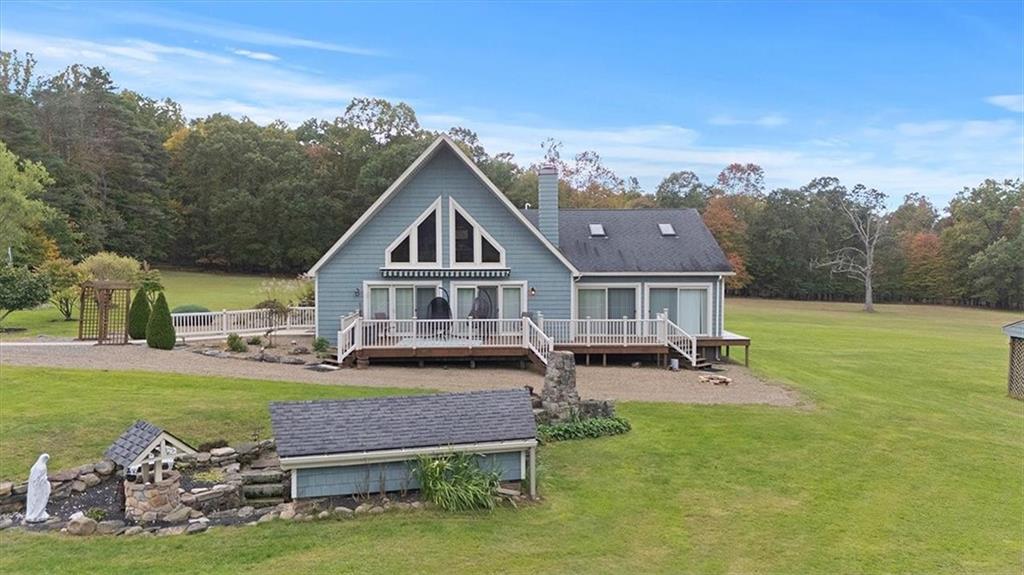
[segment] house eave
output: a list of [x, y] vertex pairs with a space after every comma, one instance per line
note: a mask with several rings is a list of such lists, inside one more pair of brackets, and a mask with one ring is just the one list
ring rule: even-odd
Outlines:
[[280, 457], [281, 469], [286, 470], [326, 467], [347, 466], [408, 460], [415, 457], [459, 453], [472, 453], [487, 454], [523, 450], [535, 447], [539, 444], [535, 438], [502, 441], [471, 443], [462, 444], [354, 452], [286, 457]]
[[603, 272], [581, 272], [579, 276], [584, 277], [639, 276], [677, 277], [720, 276], [735, 276], [736, 272], [728, 271], [672, 271], [668, 272], [664, 271], [654, 272], [626, 271], [605, 271]]

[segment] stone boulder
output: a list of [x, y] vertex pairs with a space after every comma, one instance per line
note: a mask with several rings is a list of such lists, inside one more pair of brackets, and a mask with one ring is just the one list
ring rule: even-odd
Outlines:
[[77, 516], [70, 520], [66, 527], [68, 535], [83, 536], [90, 535], [96, 532], [98, 525], [96, 521], [88, 517], [82, 516]]

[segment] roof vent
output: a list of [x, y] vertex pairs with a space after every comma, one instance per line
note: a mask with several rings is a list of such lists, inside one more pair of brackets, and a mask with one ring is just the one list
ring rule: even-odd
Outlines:
[[672, 224], [668, 223], [661, 223], [658, 224], [660, 232], [662, 236], [676, 236], [677, 234]]
[[591, 223], [593, 224], [589, 224], [589, 229], [591, 237], [606, 237], [606, 233], [603, 224], [595, 224]]

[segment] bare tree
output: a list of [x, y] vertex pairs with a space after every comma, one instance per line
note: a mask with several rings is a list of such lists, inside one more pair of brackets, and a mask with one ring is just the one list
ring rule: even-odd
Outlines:
[[852, 225], [853, 233], [850, 238], [856, 245], [851, 245], [829, 252], [828, 260], [816, 262], [816, 267], [828, 267], [833, 274], [842, 274], [862, 281], [864, 285], [864, 312], [874, 312], [873, 297], [873, 284], [876, 248], [879, 242], [886, 234], [887, 222], [882, 212], [885, 195], [878, 191], [859, 184], [848, 192], [844, 191], [838, 197], [838, 207], [846, 216]]

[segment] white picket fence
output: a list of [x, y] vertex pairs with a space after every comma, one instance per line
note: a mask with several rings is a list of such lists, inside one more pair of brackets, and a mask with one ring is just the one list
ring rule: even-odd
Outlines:
[[211, 312], [172, 313], [172, 321], [177, 337], [188, 337], [226, 335], [230, 333], [243, 334], [262, 333], [271, 329], [282, 330], [312, 329], [315, 324], [315, 307], [290, 307], [286, 317], [275, 320], [270, 310], [264, 309], [228, 310]]

